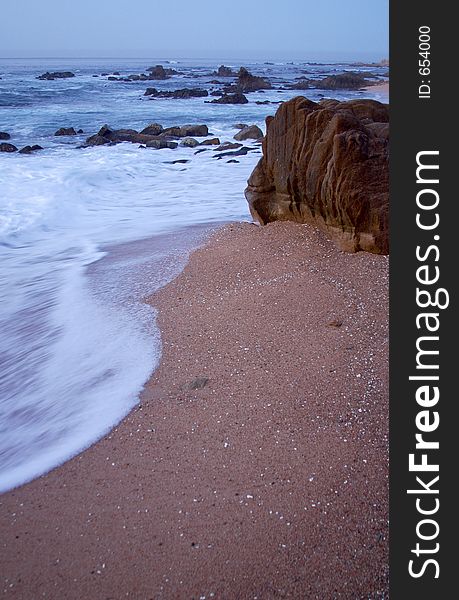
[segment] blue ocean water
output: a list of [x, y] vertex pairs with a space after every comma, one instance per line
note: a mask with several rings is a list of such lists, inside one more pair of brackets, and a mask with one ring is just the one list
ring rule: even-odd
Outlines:
[[[248, 105], [215, 105], [204, 102], [212, 98], [176, 99], [150, 99], [143, 95], [147, 86], [167, 90], [188, 87], [218, 89], [212, 72], [223, 63], [238, 70], [240, 63], [228, 60], [203, 61], [129, 60], [0, 60], [0, 131], [7, 131], [16, 147], [39, 144], [45, 149], [32, 155], [0, 154], [0, 492], [19, 485], [57, 466], [104, 435], [134, 407], [143, 386], [159, 361], [161, 345], [153, 310], [142, 300], [173, 278], [185, 264], [189, 251], [202, 241], [210, 225], [227, 221], [251, 219], [243, 193], [247, 179], [260, 156], [260, 149], [238, 158], [237, 164], [215, 159], [211, 150], [195, 155], [193, 149], [160, 150], [142, 149], [131, 143], [83, 149], [76, 147], [106, 123], [115, 128], [141, 129], [153, 121], [168, 126], [204, 122], [221, 141], [233, 141], [236, 123], [258, 124], [264, 130], [264, 119], [277, 110], [277, 104], [256, 104], [265, 100], [280, 102], [305, 92], [278, 89], [304, 75], [316, 79], [345, 70], [371, 70], [377, 75], [385, 74], [386, 68], [298, 63], [244, 63], [252, 73], [270, 78], [276, 89], [247, 94]], [[104, 73], [136, 74], [157, 63], [181, 72], [166, 81], [130, 82], [109, 81]], [[74, 71], [75, 78], [49, 81], [35, 79], [43, 71]], [[62, 126], [84, 130], [80, 136], [54, 137], [54, 132]], [[379, 97], [366, 92], [333, 92], [333, 98]], [[331, 95], [312, 89], [306, 93], [313, 101]], [[186, 164], [170, 164], [177, 159], [189, 160]]]

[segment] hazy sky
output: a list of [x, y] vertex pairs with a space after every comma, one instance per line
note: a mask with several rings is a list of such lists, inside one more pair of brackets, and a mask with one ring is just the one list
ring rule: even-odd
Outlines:
[[204, 58], [208, 57], [318, 59], [350, 59], [377, 60], [388, 56], [388, 0], [0, 0], [1, 27], [0, 46], [0, 58], [17, 57], [125, 57]]

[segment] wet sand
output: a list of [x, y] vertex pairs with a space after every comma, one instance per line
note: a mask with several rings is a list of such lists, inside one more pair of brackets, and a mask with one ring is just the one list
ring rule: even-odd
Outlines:
[[146, 387], [141, 404], [106, 438], [53, 472], [0, 497], [0, 588], [5, 598], [100, 599], [180, 599], [369, 598], [388, 597], [388, 258], [364, 253], [343, 254], [314, 227], [289, 223], [276, 223], [262, 228], [245, 223], [228, 225], [214, 233], [208, 245], [194, 253], [183, 273], [150, 300], [158, 310], [164, 352], [160, 366]]

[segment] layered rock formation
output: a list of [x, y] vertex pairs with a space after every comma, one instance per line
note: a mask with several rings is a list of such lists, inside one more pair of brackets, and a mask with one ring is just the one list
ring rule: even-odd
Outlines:
[[253, 218], [264, 224], [277, 220], [290, 220], [318, 225], [345, 251], [363, 250], [387, 255], [389, 249], [388, 234], [389, 206], [388, 141], [388, 106], [372, 100], [356, 100], [344, 102], [328, 99], [317, 104], [302, 97], [297, 97], [281, 105], [275, 116], [267, 118], [267, 133], [263, 142], [263, 155], [248, 181], [246, 195]]

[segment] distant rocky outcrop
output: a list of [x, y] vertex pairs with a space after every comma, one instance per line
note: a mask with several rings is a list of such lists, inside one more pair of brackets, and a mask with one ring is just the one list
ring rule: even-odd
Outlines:
[[145, 96], [149, 96], [157, 98], [187, 99], [197, 97], [206, 97], [209, 95], [207, 90], [199, 88], [186, 88], [169, 91], [161, 91], [154, 88], [147, 88], [144, 94]]
[[389, 122], [388, 106], [372, 100], [357, 100], [342, 102], [328, 99], [315, 104], [302, 96], [281, 104], [275, 116], [266, 118], [267, 131], [263, 144], [263, 156], [249, 178], [246, 193], [252, 216], [263, 224], [277, 220], [290, 220], [318, 225], [346, 251], [363, 250], [387, 255], [389, 249], [388, 229], [389, 213], [389, 192], [388, 147]]
[[168, 68], [165, 69], [162, 65], [158, 65], [147, 68], [151, 79], [164, 80], [169, 78], [173, 75], [177, 74], [176, 70]]
[[63, 127], [59, 129], [53, 134], [56, 136], [72, 136], [77, 135], [77, 134], [76, 130], [72, 127], [66, 128], [67, 127]]
[[221, 77], [235, 77], [238, 75], [232, 69], [224, 65], [221, 65], [213, 74], [218, 76]]
[[6, 132], [0, 131], [0, 140], [9, 140], [11, 138], [10, 134]]
[[354, 90], [369, 85], [370, 82], [361, 74], [353, 72], [344, 73], [330, 76], [318, 81], [313, 81], [316, 88], [329, 90], [345, 89]]
[[41, 80], [46, 80], [51, 81], [57, 79], [62, 79], [75, 77], [75, 74], [69, 71], [59, 71], [55, 72], [46, 72], [36, 77], [36, 79]]
[[243, 92], [252, 92], [260, 90], [269, 89], [273, 88], [270, 82], [261, 77], [252, 75], [245, 67], [241, 67], [238, 73], [238, 78], [236, 84], [238, 91]]
[[289, 86], [288, 85], [289, 89], [296, 90], [307, 90], [313, 87], [311, 82], [305, 78], [301, 78], [301, 79], [294, 83]]
[[248, 100], [244, 94], [240, 93], [236, 93], [232, 94], [223, 94], [222, 96], [211, 101], [211, 103], [218, 104], [247, 104]]

